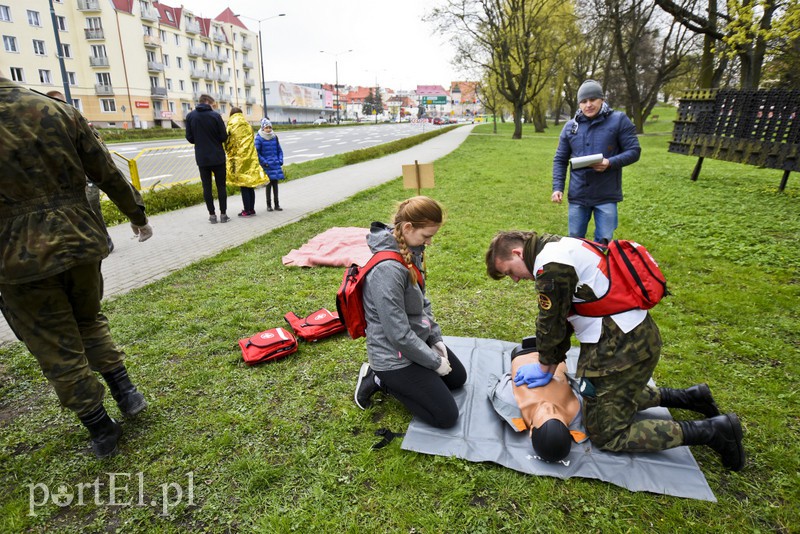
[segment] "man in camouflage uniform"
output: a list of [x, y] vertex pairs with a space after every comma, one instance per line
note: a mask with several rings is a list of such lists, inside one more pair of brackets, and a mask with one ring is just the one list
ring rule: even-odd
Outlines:
[[87, 177], [100, 187], [129, 219], [133, 230], [141, 242], [153, 235], [143, 209], [137, 204], [130, 186], [114, 165], [108, 153], [79, 112], [73, 107], [22, 87], [0, 76], [0, 197], [0, 308], [13, 331], [37, 360], [45, 376], [54, 388], [62, 405], [74, 411], [89, 431], [93, 452], [100, 458], [115, 454], [122, 427], [106, 413], [103, 403], [105, 388], [93, 372], [101, 372], [122, 413], [133, 417], [148, 405], [130, 380], [123, 362], [124, 354], [113, 342], [106, 317], [100, 312], [103, 284], [100, 268], [101, 260], [108, 255], [108, 246], [100, 221], [87, 202], [85, 187]]
[[[705, 383], [682, 390], [651, 387], [648, 382], [659, 360], [662, 343], [658, 328], [647, 311], [638, 309], [599, 317], [587, 317], [576, 314], [573, 303], [594, 300], [609, 289], [608, 279], [601, 269], [595, 252], [578, 239], [531, 232], [500, 232], [492, 241], [486, 255], [487, 272], [494, 280], [509, 276], [515, 283], [521, 280], [534, 280], [539, 297], [536, 334], [540, 363], [522, 367], [515, 378], [533, 388], [547, 384], [559, 363], [565, 360], [573, 332], [581, 343], [576, 375], [581, 381], [581, 391], [584, 398], [584, 423], [592, 443], [604, 450], [640, 452], [664, 450], [682, 445], [707, 444], [721, 455], [723, 466], [739, 471], [745, 464], [741, 423], [734, 413], [721, 415]], [[703, 414], [707, 419], [696, 421], [680, 421], [636, 418], [637, 412], [656, 406], [683, 408]]]

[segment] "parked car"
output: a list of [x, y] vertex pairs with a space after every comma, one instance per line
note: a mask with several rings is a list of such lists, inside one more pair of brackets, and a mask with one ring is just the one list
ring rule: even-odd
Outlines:
[[433, 120], [433, 124], [436, 125], [448, 124], [447, 123], [447, 119], [443, 117], [435, 117]]
[[326, 120], [322, 118], [319, 118], [313, 121], [314, 126], [315, 125], [320, 125], [327, 124], [327, 122]]

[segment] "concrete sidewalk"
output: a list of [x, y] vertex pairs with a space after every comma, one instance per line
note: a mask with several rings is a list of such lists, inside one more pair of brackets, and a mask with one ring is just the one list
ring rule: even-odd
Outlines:
[[[391, 180], [402, 175], [402, 165], [415, 162], [429, 163], [455, 150], [466, 138], [472, 130], [472, 125], [465, 125], [406, 150], [377, 159], [290, 181], [280, 185], [281, 212], [265, 212], [264, 190], [260, 189], [256, 202], [257, 216], [245, 220], [236, 216], [241, 209], [241, 196], [228, 197], [228, 214], [231, 218], [230, 223], [213, 225], [207, 222], [208, 214], [204, 204], [152, 216], [149, 220], [155, 235], [143, 244], [134, 240], [128, 223], [108, 228], [116, 249], [102, 263], [106, 299], [146, 285], [201, 259], [213, 256], [226, 249], [237, 246], [274, 229], [294, 222], [363, 191]], [[0, 315], [0, 345], [17, 340], [4, 319]]]

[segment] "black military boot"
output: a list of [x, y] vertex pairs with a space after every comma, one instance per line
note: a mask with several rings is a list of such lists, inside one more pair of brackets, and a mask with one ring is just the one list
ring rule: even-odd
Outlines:
[[707, 384], [704, 383], [683, 389], [659, 388], [661, 398], [660, 407], [687, 409], [702, 414], [706, 417], [713, 417], [717, 416], [721, 413], [714, 400]]
[[79, 418], [90, 433], [92, 450], [98, 459], [105, 458], [114, 455], [118, 452], [117, 447], [117, 443], [122, 433], [122, 429], [121, 425], [108, 415], [104, 407], [100, 405], [101, 406], [89, 414]]
[[745, 466], [745, 454], [742, 442], [743, 433], [740, 421], [735, 414], [731, 413], [697, 421], [678, 421], [683, 433], [683, 445], [707, 445], [720, 454], [723, 466], [734, 471], [740, 471]]
[[103, 374], [102, 375], [109, 387], [112, 396], [115, 400], [121, 412], [127, 417], [134, 417], [144, 410], [148, 405], [142, 394], [136, 388], [131, 382], [125, 366], [124, 365], [114, 370]]

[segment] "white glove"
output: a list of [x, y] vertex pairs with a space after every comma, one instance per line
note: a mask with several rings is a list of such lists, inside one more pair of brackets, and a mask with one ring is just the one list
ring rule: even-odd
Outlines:
[[436, 369], [436, 373], [440, 376], [445, 376], [450, 373], [452, 369], [449, 363], [449, 361], [446, 357], [442, 357], [441, 365]]
[[138, 236], [138, 241], [141, 242], [145, 241], [151, 237], [152, 237], [153, 233], [152, 227], [147, 223], [141, 226], [136, 225], [133, 223], [131, 223], [131, 227], [135, 236]]

